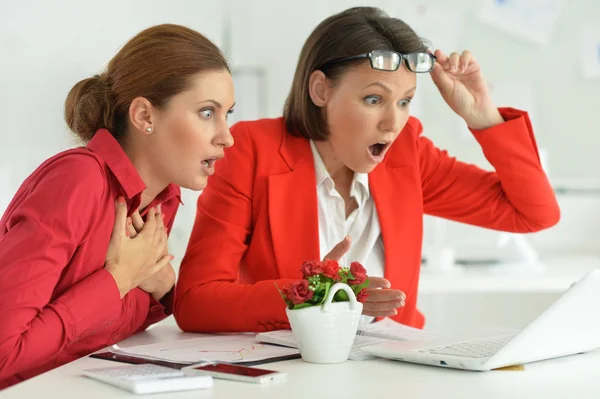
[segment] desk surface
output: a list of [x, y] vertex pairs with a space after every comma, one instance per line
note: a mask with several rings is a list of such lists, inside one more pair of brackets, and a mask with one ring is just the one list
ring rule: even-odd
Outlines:
[[[257, 385], [246, 383], [216, 380], [213, 389], [151, 395], [151, 399], [174, 398], [281, 398], [285, 399], [356, 398], [386, 398], [390, 397], [417, 398], [545, 398], [600, 398], [600, 351], [590, 353], [546, 361], [527, 365], [524, 371], [510, 371], [472, 372], [417, 365], [380, 359], [360, 362], [350, 361], [335, 365], [315, 365], [296, 360], [268, 364], [262, 367], [288, 372], [287, 380], [275, 384]], [[116, 365], [117, 363], [85, 357], [0, 392], [0, 399], [20, 398], [102, 399], [136, 397], [130, 393], [78, 375], [81, 369]], [[171, 326], [159, 326], [123, 341], [120, 345], [124, 347], [176, 339], [190, 336]]]

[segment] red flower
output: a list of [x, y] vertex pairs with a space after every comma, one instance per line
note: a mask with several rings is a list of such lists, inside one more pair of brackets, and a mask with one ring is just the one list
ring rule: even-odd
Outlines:
[[365, 289], [362, 289], [356, 296], [356, 298], [358, 302], [364, 303], [369, 296]]
[[340, 267], [337, 261], [333, 260], [325, 260], [323, 263], [323, 275], [332, 279], [335, 281], [337, 281], [341, 280], [341, 277], [339, 273], [340, 269]]
[[309, 289], [309, 282], [306, 280], [301, 280], [295, 283], [286, 285], [282, 290], [282, 292], [288, 300], [292, 302], [295, 305], [300, 304], [308, 300], [312, 299], [314, 292]]
[[307, 279], [312, 276], [321, 274], [324, 272], [323, 267], [323, 262], [317, 261], [305, 261], [301, 267], [301, 271], [305, 279]]
[[365, 268], [358, 262], [352, 262], [350, 266], [350, 271], [354, 279], [348, 280], [348, 284], [351, 285], [358, 285], [364, 283], [367, 279], [368, 277]]

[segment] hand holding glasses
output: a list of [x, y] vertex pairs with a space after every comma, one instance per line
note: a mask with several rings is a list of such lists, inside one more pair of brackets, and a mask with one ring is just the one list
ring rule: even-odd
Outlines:
[[328, 69], [336, 64], [353, 60], [368, 59], [372, 69], [386, 71], [397, 71], [403, 61], [407, 70], [416, 73], [431, 73], [432, 79], [446, 102], [458, 115], [462, 117], [471, 129], [483, 129], [504, 122], [492, 100], [484, 77], [477, 62], [470, 52], [454, 53], [447, 56], [440, 50], [436, 50], [435, 55], [429, 52], [418, 52], [405, 54], [390, 50], [375, 50], [370, 52], [336, 59], [326, 62], [317, 69], [326, 74]]

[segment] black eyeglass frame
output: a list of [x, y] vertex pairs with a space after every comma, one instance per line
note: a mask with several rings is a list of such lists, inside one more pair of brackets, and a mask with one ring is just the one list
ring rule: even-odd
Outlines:
[[[331, 60], [321, 65], [317, 70], [320, 70], [324, 72], [332, 65], [348, 61], [368, 58], [370, 62], [371, 68], [378, 70], [389, 71], [396, 71], [400, 66], [403, 59], [405, 65], [408, 70], [414, 73], [427, 73], [432, 71], [437, 58], [432, 53], [426, 52], [405, 53], [405, 54], [390, 50], [375, 50], [368, 53], [364, 53], [357, 55]], [[392, 53], [398, 55], [399, 59], [397, 66], [393, 69], [387, 69], [377, 68], [374, 63], [374, 59], [381, 53]], [[426, 54], [431, 57], [433, 61], [429, 70], [425, 71], [416, 71], [411, 68], [409, 60], [410, 55]]]

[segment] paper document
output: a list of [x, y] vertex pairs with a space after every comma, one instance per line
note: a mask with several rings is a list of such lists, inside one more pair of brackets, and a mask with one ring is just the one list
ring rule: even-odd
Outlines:
[[298, 349], [269, 345], [256, 340], [255, 334], [236, 334], [224, 335], [214, 335], [171, 342], [166, 342], [123, 348], [113, 345], [110, 350], [111, 352], [148, 359], [160, 360], [172, 362], [192, 364], [204, 361], [214, 361], [232, 363], [249, 363], [276, 358], [284, 358], [298, 354]]
[[[392, 340], [400, 341], [404, 340], [427, 339], [432, 339], [438, 337], [438, 334], [424, 332], [421, 330], [398, 323], [388, 318], [386, 318], [381, 321], [374, 323], [368, 325], [358, 330], [349, 358], [351, 360], [366, 360], [375, 358], [376, 357], [363, 351], [362, 347], [370, 345], [374, 345], [386, 342]], [[257, 340], [268, 343], [293, 347], [297, 347], [296, 341], [293, 332], [289, 330], [279, 330], [270, 332], [260, 333], [256, 336]]]
[[425, 332], [422, 330], [398, 323], [389, 318], [385, 318], [378, 322], [369, 324], [358, 330], [357, 335], [367, 336], [381, 338], [392, 340], [404, 340], [427, 339], [431, 339], [439, 337], [439, 334], [430, 332]]

